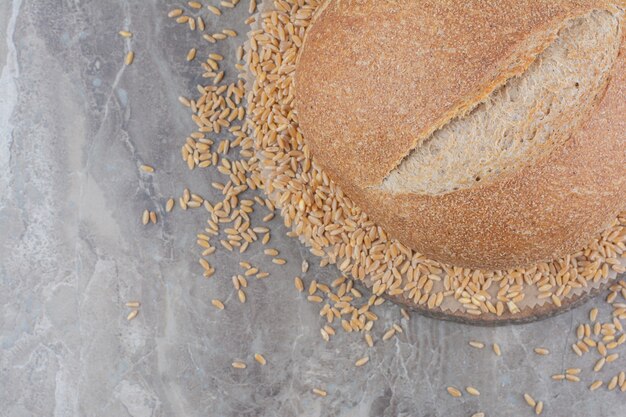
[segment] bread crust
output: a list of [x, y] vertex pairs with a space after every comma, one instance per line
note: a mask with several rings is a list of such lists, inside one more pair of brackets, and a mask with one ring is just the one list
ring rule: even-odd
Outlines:
[[[536, 163], [490, 182], [441, 195], [393, 194], [380, 191], [376, 187], [420, 141], [454, 117], [460, 117], [508, 79], [523, 72], [552, 41], [565, 20], [581, 16], [595, 9], [609, 9], [624, 2], [589, 1], [505, 0], [497, 1], [475, 0], [462, 3], [445, 0], [374, 2], [368, 0], [346, 9], [346, 2], [329, 2], [308, 31], [296, 71], [296, 107], [301, 128], [315, 160], [370, 217], [405, 244], [434, 259], [459, 266], [486, 269], [505, 269], [527, 265], [578, 251], [611, 222], [626, 205], [626, 59], [623, 24], [620, 51], [604, 91], [582, 126], [566, 141]], [[372, 48], [354, 47], [355, 41], [371, 44]]]

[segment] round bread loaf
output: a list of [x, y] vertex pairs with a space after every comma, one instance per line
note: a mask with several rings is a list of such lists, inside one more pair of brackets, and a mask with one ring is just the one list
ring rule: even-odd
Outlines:
[[315, 162], [374, 220], [404, 244], [436, 260], [458, 266], [485, 269], [508, 269], [537, 263], [579, 251], [614, 220], [620, 210], [626, 209], [626, 47], [624, 41], [624, 3], [620, 1], [564, 0], [471, 0], [460, 3], [452, 0], [376, 0], [347, 1], [331, 0], [321, 7], [306, 35], [295, 73], [297, 118]]

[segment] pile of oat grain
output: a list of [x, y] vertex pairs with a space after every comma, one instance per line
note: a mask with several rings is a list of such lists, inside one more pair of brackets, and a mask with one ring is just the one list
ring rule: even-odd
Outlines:
[[[291, 236], [300, 238], [320, 260], [322, 266], [336, 264], [342, 274], [328, 286], [313, 279], [306, 285], [301, 276], [293, 277], [296, 290], [307, 293], [308, 302], [319, 304], [324, 323], [320, 330], [321, 337], [327, 342], [340, 326], [345, 332], [361, 332], [368, 347], [375, 345], [372, 329], [378, 317], [373, 310], [385, 301], [383, 296], [394, 297], [429, 309], [456, 308], [473, 315], [517, 314], [528, 293], [559, 306], [574, 290], [608, 280], [613, 273], [623, 273], [626, 248], [626, 212], [621, 213], [608, 229], [578, 253], [530, 268], [501, 271], [485, 271], [454, 267], [431, 260], [392, 239], [350, 200], [313, 161], [299, 128], [294, 106], [295, 95], [293, 79], [296, 59], [312, 17], [320, 4], [318, 0], [278, 0], [264, 3], [264, 11], [257, 12], [256, 0], [249, 1], [248, 9], [251, 16], [245, 21], [250, 27], [245, 53], [242, 39], [234, 29], [208, 30], [219, 16], [238, 5], [238, 0], [212, 5], [192, 1], [169, 12], [168, 17], [196, 32], [208, 43], [237, 41], [235, 68], [224, 68], [224, 56], [211, 52], [200, 63], [205, 84], [197, 86], [198, 95], [194, 98], [179, 97], [180, 102], [190, 110], [197, 129], [187, 137], [181, 148], [181, 156], [189, 169], [208, 168], [217, 170], [225, 180], [210, 185], [222, 193], [222, 200], [211, 202], [185, 188], [177, 206], [184, 210], [205, 208], [209, 214], [206, 226], [196, 237], [201, 251], [200, 262], [205, 278], [216, 274], [209, 258], [219, 247], [244, 254], [251, 244], [266, 245], [263, 253], [279, 266], [287, 262], [270, 243], [272, 230], [265, 224], [273, 219], [275, 209], [279, 209]], [[591, 371], [598, 372], [620, 356], [615, 350], [626, 341], [621, 321], [626, 317], [626, 282], [612, 284], [607, 301], [613, 308], [612, 318], [605, 322], [598, 321], [596, 308], [591, 310], [589, 320], [576, 328], [577, 342], [571, 347], [580, 357], [595, 350], [599, 357]], [[264, 279], [270, 274], [247, 261], [240, 261], [241, 273], [231, 277], [240, 302], [245, 303], [249, 278]], [[563, 373], [551, 376], [556, 381], [577, 382], [581, 380], [581, 368], [566, 368]], [[608, 388], [626, 390], [625, 372], [620, 370], [606, 383]], [[402, 327], [396, 323], [383, 330], [382, 341], [388, 340], [402, 332]], [[524, 400], [539, 415], [545, 404], [523, 393]], [[373, 290], [371, 297], [364, 297], [354, 285], [355, 280], [361, 281]], [[253, 224], [249, 214], [256, 210], [267, 210], [260, 224]], [[147, 210], [142, 214], [143, 224], [156, 223], [156, 212]], [[198, 61], [201, 48], [192, 47], [184, 58], [188, 61]], [[225, 83], [225, 70], [237, 71], [238, 81]], [[447, 390], [452, 397], [463, 397], [462, 390], [450, 385]], [[174, 209], [177, 200], [170, 198], [164, 206], [167, 213]], [[370, 357], [364, 356], [355, 361], [355, 366], [366, 366]], [[231, 365], [237, 369], [246, 369], [246, 363], [236, 359]], [[227, 307], [217, 297], [212, 303], [219, 311]], [[479, 341], [469, 341], [471, 347], [482, 350], [486, 345]], [[465, 387], [466, 394], [480, 396], [478, 388]], [[253, 357], [261, 365], [268, 363], [264, 356], [258, 353]], [[605, 383], [595, 379], [588, 388], [595, 390]], [[314, 387], [313, 393], [325, 398], [327, 391]], [[129, 51], [124, 62], [132, 65], [134, 52]], [[498, 357], [504, 352], [498, 344], [491, 348]], [[263, 189], [268, 198], [262, 198], [250, 192]], [[536, 347], [537, 355], [551, 354], [546, 348]], [[154, 168], [144, 164], [139, 169], [153, 174]], [[125, 29], [120, 35], [129, 39], [133, 34]], [[302, 276], [309, 270], [306, 261], [302, 265]], [[410, 315], [402, 308], [401, 315], [408, 321]], [[127, 305], [138, 309], [139, 302], [134, 301]], [[130, 320], [137, 315], [138, 310], [132, 310]]]

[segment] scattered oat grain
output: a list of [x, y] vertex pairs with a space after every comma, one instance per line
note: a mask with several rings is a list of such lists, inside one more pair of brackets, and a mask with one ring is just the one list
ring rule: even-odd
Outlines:
[[603, 381], [599, 380], [594, 381], [589, 387], [590, 392], [591, 391], [594, 391], [601, 387], [603, 385]]
[[126, 55], [125, 60], [125, 65], [130, 65], [133, 63], [135, 54], [134, 53], [133, 51], [129, 51]]
[[316, 388], [315, 388], [311, 391], [315, 394], [321, 397], [325, 397], [327, 396], [327, 392], [324, 390]]
[[457, 398], [462, 396], [462, 395], [461, 391], [454, 387], [450, 386], [446, 388], [447, 392], [453, 397]]
[[263, 355], [257, 353], [254, 355], [254, 359], [259, 363], [262, 365], [266, 365], [267, 362]]
[[366, 356], [359, 359], [355, 362], [355, 366], [358, 367], [365, 365], [369, 360], [369, 357]]

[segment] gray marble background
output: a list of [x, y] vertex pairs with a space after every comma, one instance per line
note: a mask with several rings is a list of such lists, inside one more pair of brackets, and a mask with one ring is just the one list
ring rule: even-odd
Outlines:
[[[498, 328], [479, 328], [414, 316], [407, 323], [394, 305], [383, 304], [377, 311], [381, 318], [375, 327], [376, 345], [368, 351], [360, 335], [339, 333], [326, 345], [320, 337], [318, 309], [292, 288], [303, 257], [316, 262], [297, 241], [287, 237], [279, 219], [273, 220], [273, 243], [290, 262], [279, 269], [253, 249], [246, 256], [274, 273], [270, 279], [250, 282], [247, 304], [238, 303], [229, 277], [238, 271], [239, 256], [219, 251], [214, 261], [219, 272], [210, 281], [201, 277], [195, 238], [207, 218], [205, 210], [162, 212], [167, 197], [179, 196], [184, 186], [210, 199], [218, 196], [209, 184], [216, 174], [209, 170], [189, 171], [179, 157], [179, 146], [194, 126], [186, 109], [176, 102], [179, 95], [193, 96], [195, 83], [200, 82], [198, 64], [184, 61], [190, 45], [200, 45], [199, 56], [208, 54], [208, 43], [164, 16], [173, 4], [162, 0], [0, 0], [0, 416], [442, 416], [469, 416], [481, 410], [488, 416], [534, 416], [521, 397], [525, 391], [546, 402], [544, 416], [626, 416], [626, 393], [587, 390], [594, 377], [591, 371], [596, 355], [577, 358], [569, 347], [574, 340], [573, 325], [586, 318], [591, 303], [599, 305], [604, 319], [610, 313], [602, 298], [558, 317], [529, 325]], [[219, 18], [207, 18], [209, 27], [244, 29], [245, 4]], [[569, 366], [583, 367], [582, 383], [555, 383], [549, 377]], [[481, 397], [450, 398], [444, 389], [447, 385], [478, 387]], [[304, 279], [328, 282], [337, 277], [336, 269], [312, 267]], [[502, 345], [503, 357], [467, 346], [471, 339]], [[393, 322], [401, 322], [406, 333], [382, 343], [379, 335]], [[144, 207], [159, 212], [159, 224], [145, 228], [139, 221]], [[136, 299], [142, 302], [139, 317], [128, 323], [126, 301]], [[622, 357], [598, 375], [605, 381], [625, 366]], [[125, 47], [137, 51], [133, 66], [123, 66]], [[212, 298], [226, 299], [227, 309], [219, 312], [209, 304]], [[263, 352], [269, 363], [263, 368], [251, 359], [254, 352]], [[233, 56], [236, 41], [217, 47], [224, 55]], [[144, 162], [158, 168], [153, 175], [140, 173], [138, 166]], [[248, 369], [238, 371], [229, 365], [235, 358], [247, 361]], [[551, 349], [551, 355], [542, 358], [531, 351], [539, 345]], [[367, 354], [372, 359], [365, 367], [354, 368], [354, 360]], [[329, 397], [319, 398], [311, 394], [312, 387], [326, 388]], [[135, 34], [131, 40], [122, 39], [116, 31], [127, 28]]]

